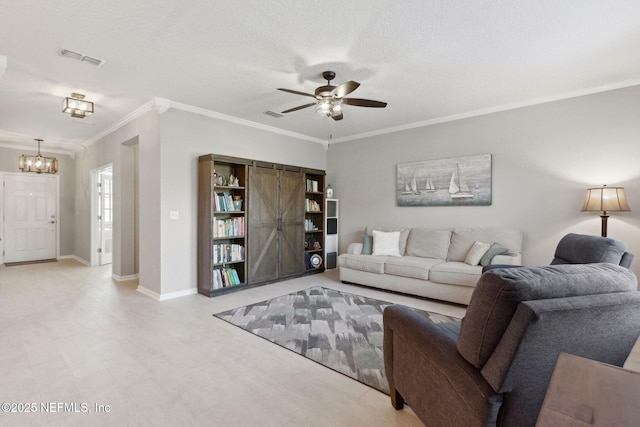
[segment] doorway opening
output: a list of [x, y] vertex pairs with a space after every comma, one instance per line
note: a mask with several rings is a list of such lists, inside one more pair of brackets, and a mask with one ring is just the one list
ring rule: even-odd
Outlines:
[[101, 168], [93, 170], [91, 174], [92, 202], [92, 237], [91, 266], [110, 264], [112, 263], [113, 255], [113, 230], [114, 208], [113, 185], [113, 170], [112, 163]]

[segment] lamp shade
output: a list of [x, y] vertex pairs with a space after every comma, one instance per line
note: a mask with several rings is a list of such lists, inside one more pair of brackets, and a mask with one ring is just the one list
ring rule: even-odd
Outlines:
[[609, 187], [605, 186], [596, 188], [591, 188], [587, 189], [586, 199], [581, 211], [586, 212], [626, 212], [630, 211], [629, 205], [628, 205], [623, 187]]

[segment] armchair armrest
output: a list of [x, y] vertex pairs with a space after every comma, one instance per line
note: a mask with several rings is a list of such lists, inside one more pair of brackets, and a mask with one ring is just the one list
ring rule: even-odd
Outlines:
[[484, 379], [478, 370], [461, 357], [456, 348], [457, 332], [458, 325], [445, 324], [435, 324], [414, 310], [403, 306], [389, 306], [384, 311], [384, 355], [386, 374], [389, 382], [392, 405], [397, 409], [401, 409], [406, 399], [414, 411], [425, 424], [437, 426], [477, 426], [494, 425], [502, 402], [502, 395], [495, 392]]
[[523, 254], [519, 253], [515, 255], [497, 255], [492, 258], [490, 266], [492, 264], [513, 265], [516, 266], [521, 266], [522, 262], [522, 255]]

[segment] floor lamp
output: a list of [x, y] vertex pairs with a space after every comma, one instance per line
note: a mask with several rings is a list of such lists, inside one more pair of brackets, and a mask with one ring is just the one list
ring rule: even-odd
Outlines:
[[607, 220], [609, 216], [606, 212], [629, 212], [630, 210], [626, 198], [623, 187], [608, 187], [604, 184], [603, 187], [593, 188], [588, 188], [585, 202], [581, 211], [584, 212], [602, 212], [601, 218], [602, 220], [601, 233], [602, 237], [607, 237]]

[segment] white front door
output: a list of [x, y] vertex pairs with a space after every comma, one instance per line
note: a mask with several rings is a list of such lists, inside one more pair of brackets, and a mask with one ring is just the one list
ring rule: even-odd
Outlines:
[[5, 246], [4, 262], [16, 262], [53, 259], [57, 257], [58, 217], [57, 219], [58, 185], [57, 177], [49, 175], [4, 174], [4, 190], [5, 207], [4, 224]]
[[98, 218], [100, 241], [99, 264], [103, 265], [111, 263], [113, 250], [112, 246], [113, 240], [113, 186], [112, 169], [110, 166], [108, 169], [100, 171], [98, 176], [99, 182], [99, 220]]

